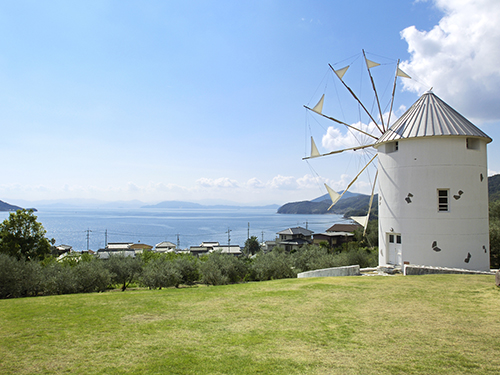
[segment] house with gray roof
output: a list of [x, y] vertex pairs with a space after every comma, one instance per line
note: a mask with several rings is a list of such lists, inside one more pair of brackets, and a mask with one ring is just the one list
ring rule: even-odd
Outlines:
[[311, 244], [313, 242], [312, 235], [314, 232], [302, 227], [296, 227], [292, 228], [289, 228], [285, 230], [281, 231], [276, 234], [279, 236], [277, 245], [282, 247], [288, 252], [299, 249], [301, 247], [307, 244]]

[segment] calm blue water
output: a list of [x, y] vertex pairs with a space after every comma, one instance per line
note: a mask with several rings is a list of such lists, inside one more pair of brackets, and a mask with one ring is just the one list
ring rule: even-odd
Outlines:
[[[289, 215], [277, 214], [275, 209], [142, 209], [42, 209], [35, 213], [47, 232], [46, 238], [56, 238], [56, 245], [64, 244], [72, 246], [75, 251], [87, 250], [87, 232], [89, 228], [89, 246], [93, 251], [105, 246], [106, 230], [108, 242], [140, 242], [153, 246], [162, 241], [169, 241], [176, 244], [178, 233], [181, 249], [199, 245], [205, 241], [216, 241], [223, 245], [228, 243], [228, 229], [230, 229], [231, 244], [243, 246], [247, 238], [248, 226], [250, 236], [257, 236], [259, 241], [274, 240], [277, 232], [291, 227], [302, 226], [316, 232], [323, 232], [335, 223], [347, 221], [338, 215]], [[0, 212], [1, 221], [9, 216], [9, 212]]]

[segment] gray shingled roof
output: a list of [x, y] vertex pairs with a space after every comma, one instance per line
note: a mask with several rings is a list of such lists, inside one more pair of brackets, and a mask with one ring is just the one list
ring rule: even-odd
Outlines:
[[488, 144], [492, 139], [433, 93], [429, 91], [420, 97], [381, 137], [377, 142], [375, 148], [379, 144], [391, 141], [415, 137], [446, 136], [462, 136], [487, 138]]
[[289, 228], [285, 230], [279, 232], [276, 234], [284, 234], [282, 235], [289, 234], [294, 235], [301, 234], [307, 236], [313, 235], [311, 234], [314, 233], [314, 232], [304, 228], [300, 227], [296, 227], [292, 228]]

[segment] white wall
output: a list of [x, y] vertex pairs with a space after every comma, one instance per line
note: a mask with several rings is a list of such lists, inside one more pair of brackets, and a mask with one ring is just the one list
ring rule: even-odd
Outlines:
[[[488, 182], [487, 175], [486, 139], [480, 139], [478, 150], [466, 148], [466, 137], [454, 136], [441, 136], [403, 139], [398, 141], [398, 151], [388, 153], [384, 151], [391, 148], [389, 144], [378, 145], [379, 185], [379, 265], [389, 264], [387, 234], [392, 229], [394, 234], [401, 234], [401, 261], [421, 265], [463, 268], [477, 270], [489, 270]], [[437, 189], [449, 189], [449, 212], [438, 212]], [[434, 251], [432, 247], [433, 241], [441, 251]], [[472, 254], [468, 263], [463, 261], [468, 257], [468, 253]], [[463, 191], [458, 200], [452, 197]], [[406, 203], [407, 196], [412, 203]]]

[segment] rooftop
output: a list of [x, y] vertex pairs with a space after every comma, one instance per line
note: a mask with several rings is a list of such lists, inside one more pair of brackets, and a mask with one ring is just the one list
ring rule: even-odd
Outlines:
[[444, 136], [462, 136], [486, 138], [488, 143], [493, 140], [459, 113], [438, 97], [433, 92], [428, 91], [419, 98], [381, 137], [376, 143], [375, 147], [380, 144], [392, 141], [417, 137]]

